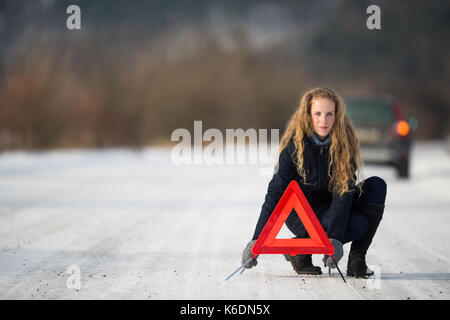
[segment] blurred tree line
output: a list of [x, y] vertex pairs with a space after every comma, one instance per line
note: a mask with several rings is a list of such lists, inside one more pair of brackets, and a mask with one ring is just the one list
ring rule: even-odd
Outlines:
[[[450, 31], [450, 3], [446, 1], [353, 1], [349, 0], [283, 1], [182, 1], [108, 1], [104, 0], [88, 1], [24, 1], [2, 0], [0, 7], [0, 150], [17, 148], [103, 147], [112, 146], [139, 146], [170, 143], [170, 133], [177, 128], [192, 129], [194, 120], [203, 120], [203, 128], [283, 128], [296, 107], [303, 92], [314, 86], [330, 86], [345, 96], [364, 93], [390, 93], [398, 98], [407, 116], [415, 116], [419, 121], [419, 129], [414, 133], [417, 139], [444, 138], [450, 131], [450, 92], [448, 88], [450, 73], [450, 46], [447, 39]], [[81, 30], [67, 30], [66, 25], [66, 7], [77, 3], [81, 9]], [[381, 7], [381, 30], [366, 29], [366, 7], [375, 3]]]

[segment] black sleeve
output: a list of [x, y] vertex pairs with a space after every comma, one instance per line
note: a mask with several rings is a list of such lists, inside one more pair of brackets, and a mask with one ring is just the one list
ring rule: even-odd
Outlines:
[[296, 166], [293, 160], [295, 156], [295, 147], [292, 139], [289, 144], [280, 154], [278, 162], [278, 170], [276, 171], [269, 184], [267, 192], [252, 240], [256, 240], [259, 236], [284, 192], [289, 184], [294, 178], [297, 171]]
[[[353, 202], [353, 198], [356, 193], [356, 188], [354, 182], [349, 181], [348, 186], [349, 190], [342, 195], [342, 198], [340, 195], [333, 193], [332, 201], [330, 206], [330, 210], [329, 214], [330, 218], [327, 229], [327, 234], [329, 238], [332, 238], [343, 242], [349, 218], [351, 213], [351, 209]], [[356, 167], [353, 158], [351, 160], [352, 168], [355, 169]], [[356, 179], [356, 173], [355, 171], [353, 178]]]
[[330, 206], [330, 210], [329, 215], [330, 219], [327, 228], [327, 233], [328, 237], [341, 241], [343, 243], [344, 238], [347, 226], [351, 211], [352, 201], [353, 203], [354, 189], [344, 193], [342, 197], [337, 194], [333, 194], [332, 202]]

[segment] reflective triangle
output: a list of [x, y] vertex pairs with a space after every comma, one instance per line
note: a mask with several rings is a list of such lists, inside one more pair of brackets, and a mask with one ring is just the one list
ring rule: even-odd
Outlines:
[[[293, 179], [290, 183], [283, 194], [269, 219], [252, 249], [252, 253], [256, 255], [263, 254], [288, 254], [292, 255], [301, 254], [326, 254], [330, 255], [334, 254], [334, 248], [322, 227], [306, 198], [300, 188], [297, 182]], [[289, 215], [294, 208], [310, 237], [309, 239], [275, 239]]]

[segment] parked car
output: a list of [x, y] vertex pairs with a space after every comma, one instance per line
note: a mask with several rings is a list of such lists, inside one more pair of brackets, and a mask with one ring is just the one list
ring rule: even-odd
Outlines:
[[347, 113], [354, 125], [361, 145], [361, 157], [365, 163], [385, 164], [394, 166], [397, 170], [399, 178], [409, 178], [411, 139], [411, 129], [403, 114], [402, 108], [394, 98], [389, 96], [367, 96], [365, 97], [350, 97], [345, 100], [347, 108]]

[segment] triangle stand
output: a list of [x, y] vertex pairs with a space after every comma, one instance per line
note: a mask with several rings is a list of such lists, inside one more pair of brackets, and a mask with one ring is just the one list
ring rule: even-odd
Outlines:
[[[226, 279], [227, 280], [256, 256], [260, 254], [288, 254], [292, 256], [299, 254], [325, 254], [331, 256], [344, 282], [346, 281], [333, 258], [335, 250], [306, 198], [300, 188], [297, 182], [294, 180], [290, 182], [270, 217], [258, 238], [252, 249], [253, 257], [239, 268]], [[292, 210], [294, 208], [310, 237], [309, 239], [278, 239], [276, 238], [282, 227]]]

